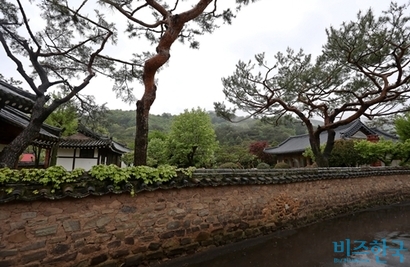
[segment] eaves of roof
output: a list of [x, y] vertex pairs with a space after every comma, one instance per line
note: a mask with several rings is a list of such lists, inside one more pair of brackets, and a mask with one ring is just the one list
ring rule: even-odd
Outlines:
[[[27, 127], [30, 121], [30, 117], [22, 112], [12, 107], [6, 106], [0, 110], [0, 119], [1, 119], [15, 126], [23, 129]], [[59, 132], [61, 132], [61, 129], [51, 126], [43, 124], [40, 130], [40, 139], [35, 140], [38, 141], [50, 141], [57, 142], [59, 138]], [[39, 140], [43, 138], [45, 140]]]
[[114, 141], [112, 141], [111, 148], [112, 151], [118, 153], [118, 154], [122, 154], [130, 152], [131, 150], [124, 146]]
[[36, 97], [35, 95], [30, 93], [11, 85], [0, 80], [0, 106], [10, 106], [15, 108], [21, 111], [26, 113], [30, 113], [34, 104]]
[[62, 139], [59, 143], [59, 147], [62, 148], [81, 148], [86, 149], [99, 148], [103, 148], [107, 147], [111, 144], [111, 140], [107, 139], [89, 139], [85, 140], [75, 139]]

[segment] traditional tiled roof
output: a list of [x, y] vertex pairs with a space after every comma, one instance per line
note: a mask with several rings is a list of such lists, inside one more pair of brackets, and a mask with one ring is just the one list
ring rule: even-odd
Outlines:
[[[341, 126], [335, 129], [335, 140], [349, 138], [353, 136], [359, 131], [363, 132], [366, 135], [378, 135], [378, 136], [388, 140], [396, 140], [397, 137], [374, 128], [369, 128], [359, 120], [356, 120], [348, 124]], [[280, 154], [287, 154], [304, 152], [307, 147], [310, 147], [309, 136], [307, 133], [302, 135], [293, 136], [288, 138], [277, 146], [272, 148], [265, 148], [264, 152], [277, 155]], [[321, 144], [326, 143], [327, 139], [327, 131], [320, 133], [320, 140]]]
[[[30, 121], [30, 117], [22, 112], [14, 108], [9, 106], [5, 106], [4, 108], [0, 109], [0, 120], [9, 124], [17, 127], [23, 129], [27, 127]], [[63, 130], [46, 124], [43, 124], [40, 130], [40, 137], [34, 140], [32, 144], [44, 147], [49, 147], [56, 143], [59, 139], [60, 132]], [[0, 132], [5, 130], [2, 126]]]
[[36, 97], [35, 95], [18, 88], [0, 80], [0, 107], [8, 105], [26, 113], [30, 113], [32, 109]]
[[110, 145], [111, 141], [106, 139], [104, 140], [100, 140], [90, 139], [86, 140], [74, 139], [62, 139], [59, 144], [59, 147], [64, 148], [101, 148], [106, 147]]
[[122, 154], [126, 153], [130, 151], [128, 148], [121, 144], [112, 140], [112, 138], [105, 136], [100, 135], [90, 130], [84, 126], [80, 124], [78, 128], [78, 133], [72, 135], [62, 139], [59, 144], [59, 147], [64, 148], [80, 148], [84, 149], [103, 148], [107, 148], [118, 154]]

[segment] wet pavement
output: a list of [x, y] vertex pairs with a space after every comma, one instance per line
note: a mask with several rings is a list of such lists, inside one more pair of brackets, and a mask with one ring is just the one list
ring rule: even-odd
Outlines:
[[399, 267], [410, 266], [410, 203], [398, 205], [371, 210], [322, 222], [292, 231], [286, 231], [251, 239], [221, 247], [214, 248], [204, 252], [172, 260], [153, 266], [158, 267], [278, 267]]

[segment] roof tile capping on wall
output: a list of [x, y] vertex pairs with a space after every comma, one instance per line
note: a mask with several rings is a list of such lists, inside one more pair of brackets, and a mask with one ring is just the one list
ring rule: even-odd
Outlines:
[[218, 246], [288, 228], [296, 227], [351, 211], [377, 205], [387, 204], [410, 199], [409, 169], [370, 168], [365, 170], [349, 169], [342, 171], [318, 169], [301, 171], [293, 170], [289, 172], [282, 171], [218, 170], [198, 170], [192, 178], [182, 177], [167, 185], [156, 185], [152, 188], [141, 186], [134, 197], [124, 191], [114, 191], [103, 186], [78, 190], [74, 185], [72, 190], [57, 192], [59, 200], [49, 200], [53, 196], [45, 192], [41, 198], [29, 201], [23, 201], [25, 193], [14, 194], [14, 200], [2, 201], [0, 212], [0, 266], [136, 266], [140, 263], [161, 260], [195, 252], [211, 246]]

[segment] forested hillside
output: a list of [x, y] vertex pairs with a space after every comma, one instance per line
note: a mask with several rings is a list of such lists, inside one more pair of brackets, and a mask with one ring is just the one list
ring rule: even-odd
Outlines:
[[[248, 119], [238, 123], [231, 123], [217, 116], [213, 111], [208, 112], [215, 132], [219, 147], [215, 155], [215, 164], [218, 165], [229, 162], [232, 162], [244, 167], [253, 167], [262, 161], [273, 165], [275, 161], [274, 157], [262, 157], [260, 151], [252, 151], [251, 147], [263, 150], [263, 146], [275, 146], [290, 136], [305, 133], [305, 128], [301, 123], [291, 119], [285, 120], [280, 124], [264, 122], [258, 119]], [[132, 148], [134, 147], [135, 125], [135, 111], [131, 110], [127, 111], [119, 110], [109, 110], [106, 115], [106, 126], [109, 133], [114, 139]], [[149, 127], [150, 131], [149, 138], [158, 138], [158, 134], [165, 136], [169, 133], [173, 119], [177, 116], [167, 113], [160, 115], [150, 115]]]
[[[296, 122], [278, 125], [264, 123], [260, 120], [256, 119], [250, 119], [237, 123], [232, 123], [227, 121], [222, 118], [216, 116], [215, 112], [209, 112], [210, 117], [216, 133], [218, 141], [220, 145], [238, 145], [245, 141], [268, 141], [271, 145], [275, 145], [283, 141], [288, 137], [293, 135], [305, 133], [305, 127], [300, 123]], [[135, 131], [135, 110], [108, 110], [106, 119], [108, 132], [114, 139], [131, 147], [133, 146]], [[164, 113], [161, 115], [150, 115], [149, 127], [151, 131], [158, 131], [166, 133], [169, 131], [173, 119], [176, 115]]]

